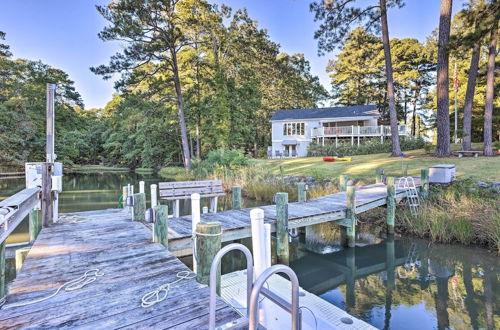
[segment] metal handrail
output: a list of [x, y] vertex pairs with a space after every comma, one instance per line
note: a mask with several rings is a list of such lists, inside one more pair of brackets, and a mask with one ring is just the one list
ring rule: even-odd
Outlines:
[[233, 243], [226, 246], [219, 251], [215, 256], [212, 262], [210, 273], [210, 280], [209, 284], [210, 288], [209, 309], [209, 329], [214, 330], [215, 326], [216, 298], [217, 274], [219, 265], [221, 261], [223, 256], [229, 252], [235, 250], [239, 250], [243, 252], [246, 258], [247, 264], [247, 315], [250, 315], [250, 308], [249, 310], [250, 302], [250, 292], [252, 292], [253, 280], [253, 259], [252, 254], [248, 248], [241, 244]]
[[259, 296], [263, 288], [264, 283], [273, 275], [279, 273], [283, 273], [287, 275], [291, 282], [292, 297], [291, 304], [269, 291], [264, 289], [263, 294], [272, 301], [291, 314], [292, 319], [291, 330], [301, 330], [301, 321], [299, 305], [299, 284], [297, 276], [291, 268], [285, 265], [277, 264], [266, 269], [257, 279], [253, 285], [253, 288], [250, 296], [248, 317], [249, 319], [249, 330], [257, 330], [259, 326], [259, 319], [258, 310]]

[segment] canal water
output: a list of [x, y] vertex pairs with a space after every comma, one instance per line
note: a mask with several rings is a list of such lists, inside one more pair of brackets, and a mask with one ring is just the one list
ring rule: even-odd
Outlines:
[[[353, 249], [342, 249], [338, 244], [338, 231], [329, 226], [317, 227], [316, 241], [293, 244], [291, 266], [297, 274], [302, 287], [340, 308], [380, 329], [500, 329], [500, 284], [500, 258], [483, 249], [452, 245], [430, 244], [427, 240], [413, 239], [385, 239], [371, 235], [361, 227], [357, 239], [359, 245]], [[122, 185], [135, 184], [135, 191], [138, 191], [138, 181], [146, 181], [146, 192], [149, 200], [149, 184], [167, 180], [154, 175], [144, 175], [133, 173], [105, 173], [65, 174], [63, 184], [64, 191], [60, 197], [60, 212], [73, 212], [117, 207]], [[5, 198], [24, 188], [24, 178], [0, 180], [0, 200]], [[28, 240], [26, 222], [8, 241], [15, 242]], [[230, 208], [230, 198], [220, 198], [219, 210]], [[258, 206], [258, 202], [243, 199], [244, 207]], [[191, 206], [187, 203], [181, 205], [181, 214], [188, 214]], [[232, 262], [233, 266], [239, 262]]]

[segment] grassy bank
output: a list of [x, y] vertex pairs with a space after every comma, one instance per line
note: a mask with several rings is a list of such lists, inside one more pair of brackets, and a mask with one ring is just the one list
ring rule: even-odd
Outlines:
[[95, 172], [127, 172], [131, 170], [129, 168], [121, 167], [103, 166], [99, 165], [76, 165], [69, 168], [65, 169], [65, 172], [74, 173]]

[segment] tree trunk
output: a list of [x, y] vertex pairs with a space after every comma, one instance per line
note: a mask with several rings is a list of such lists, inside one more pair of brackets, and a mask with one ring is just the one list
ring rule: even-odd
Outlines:
[[188, 140], [187, 133], [184, 111], [184, 105], [181, 86], [180, 82], [177, 58], [175, 50], [171, 50], [172, 56], [172, 62], [173, 76], [176, 94], [177, 100], [178, 110], [179, 122], [181, 137], [181, 141], [183, 153], [183, 158], [184, 168], [190, 170], [191, 168], [191, 160]]
[[407, 98], [406, 87], [404, 90], [404, 124], [406, 127], [407, 123]]
[[415, 90], [415, 94], [413, 102], [413, 106], [412, 121], [412, 126], [411, 133], [414, 138], [416, 135], [416, 117], [417, 105], [419, 93], [419, 88], [418, 88], [416, 89]]
[[464, 104], [463, 132], [463, 142], [462, 149], [465, 151], [471, 151], [471, 131], [472, 109], [477, 75], [478, 71], [478, 67], [480, 55], [480, 41], [475, 42], [473, 47], [468, 78], [467, 86]]
[[387, 18], [387, 13], [386, 0], [380, 0], [381, 16], [382, 36], [384, 48], [384, 53], [386, 69], [387, 83], [387, 94], [389, 101], [389, 108], [391, 132], [392, 150], [392, 156], [399, 156], [401, 153], [399, 138], [397, 115], [395, 105], [394, 86], [393, 77], [392, 62], [391, 57], [389, 36]]
[[449, 55], [446, 48], [449, 40], [450, 34], [451, 17], [452, 7], [452, 0], [441, 0], [439, 28], [438, 47], [437, 80], [437, 145], [436, 152], [437, 156], [446, 156], [450, 155], [449, 99]]
[[492, 28], [490, 39], [488, 61], [487, 68], [486, 91], [486, 96], [484, 120], [484, 152], [483, 150], [485, 156], [493, 156], [492, 145], [492, 118], [493, 110], [494, 90], [495, 60], [497, 39], [498, 23], [498, 15], [494, 21]]

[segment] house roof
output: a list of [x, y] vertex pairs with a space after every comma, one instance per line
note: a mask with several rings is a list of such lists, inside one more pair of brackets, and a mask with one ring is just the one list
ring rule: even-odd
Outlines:
[[368, 116], [379, 117], [380, 115], [376, 105], [363, 105], [359, 106], [348, 106], [338, 107], [318, 108], [304, 109], [282, 110], [275, 112], [270, 121], [285, 120], [293, 120], [333, 118], [350, 117], [366, 117]]

